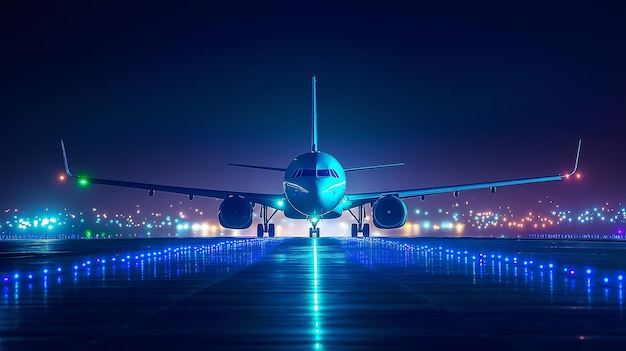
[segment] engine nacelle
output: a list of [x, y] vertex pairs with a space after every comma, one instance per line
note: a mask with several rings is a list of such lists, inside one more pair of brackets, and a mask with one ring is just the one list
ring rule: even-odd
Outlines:
[[372, 207], [373, 217], [373, 222], [376, 227], [383, 229], [390, 229], [402, 227], [406, 222], [407, 216], [407, 209], [403, 201], [395, 195], [387, 195], [377, 200]]
[[219, 207], [218, 214], [219, 223], [225, 228], [236, 229], [244, 229], [249, 227], [252, 223], [252, 204], [244, 198], [240, 196], [234, 196], [223, 200]]

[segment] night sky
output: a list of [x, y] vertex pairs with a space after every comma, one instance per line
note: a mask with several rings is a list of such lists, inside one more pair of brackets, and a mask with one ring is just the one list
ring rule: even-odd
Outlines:
[[[64, 138], [73, 172], [97, 177], [219, 189], [281, 193], [282, 173], [227, 167], [228, 162], [285, 167], [293, 157], [310, 149], [311, 76], [318, 76], [319, 149], [334, 155], [346, 167], [405, 161], [406, 167], [349, 174], [348, 192], [400, 189], [557, 174], [569, 171], [574, 163], [577, 140], [582, 137], [581, 180], [503, 188], [494, 196], [485, 191], [462, 192], [461, 198], [489, 204], [531, 204], [547, 195], [571, 207], [626, 200], [624, 126], [626, 106], [626, 7], [618, 2], [559, 1], [431, 2], [421, 5], [385, 2], [250, 2], [222, 1], [192, 2], [88, 1], [55, 3], [15, 1], [0, 4], [0, 97], [2, 174], [0, 205], [4, 208], [34, 208], [72, 206], [122, 208], [148, 202], [155, 204], [186, 200], [185, 196], [160, 194], [150, 199], [143, 191], [94, 186], [86, 190], [56, 180], [63, 169], [59, 140]], [[433, 206], [455, 202], [451, 195], [432, 196]], [[199, 207], [215, 200], [199, 199]]]

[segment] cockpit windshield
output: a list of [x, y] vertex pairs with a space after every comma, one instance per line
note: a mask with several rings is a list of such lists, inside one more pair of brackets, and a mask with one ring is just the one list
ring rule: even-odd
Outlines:
[[293, 174], [292, 178], [305, 177], [328, 177], [339, 178], [338, 173], [333, 169], [316, 169], [318, 170], [310, 169], [297, 169]]
[[330, 170], [328, 169], [318, 169], [317, 172], [317, 176], [320, 177], [329, 177], [330, 175]]

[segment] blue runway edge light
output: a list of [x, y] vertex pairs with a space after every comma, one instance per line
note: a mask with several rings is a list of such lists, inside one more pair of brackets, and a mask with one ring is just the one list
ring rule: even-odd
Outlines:
[[[0, 272], [0, 283], [15, 283], [15, 288], [19, 289], [19, 283], [28, 281], [29, 285], [33, 280], [41, 279], [44, 283], [43, 289], [48, 289], [47, 283], [50, 274], [55, 274], [57, 283], [61, 282], [61, 277], [67, 272], [72, 272], [75, 281], [81, 277], [80, 272], [88, 273], [85, 277], [89, 280], [90, 272], [95, 267], [102, 268], [102, 272], [109, 271], [105, 268], [111, 267], [114, 274], [116, 265], [123, 265], [130, 268], [130, 262], [145, 264], [154, 264], [158, 261], [164, 263], [182, 256], [186, 259], [200, 260], [205, 257], [204, 261], [198, 264], [194, 264], [195, 267], [203, 266], [210, 267], [217, 262], [222, 262], [220, 258], [226, 253], [230, 253], [232, 262], [226, 261], [236, 265], [249, 264], [267, 251], [263, 250], [257, 251], [261, 246], [269, 248], [278, 244], [282, 239], [267, 240], [263, 239], [242, 239], [235, 244], [225, 241], [207, 245], [193, 246], [187, 245], [174, 248], [170, 247], [161, 251], [150, 253], [139, 252], [134, 255], [120, 254], [115, 254], [107, 258], [98, 257], [86, 260], [81, 263], [76, 262], [65, 267], [60, 265], [53, 268], [39, 267], [35, 273], [26, 273], [18, 271], [10, 272]], [[250, 252], [247, 260], [241, 260], [238, 255], [245, 254], [246, 250]], [[167, 277], [172, 278], [171, 274], [167, 273]], [[143, 276], [139, 279], [150, 279]], [[214, 260], [206, 260], [211, 256]], [[124, 259], [125, 256], [130, 258], [128, 260]], [[198, 269], [193, 272], [198, 273]]]
[[[449, 246], [437, 245], [424, 245], [423, 241], [417, 242], [410, 239], [372, 238], [366, 241], [349, 239], [342, 239], [346, 250], [364, 250], [356, 252], [354, 258], [376, 270], [384, 270], [399, 264], [406, 270], [405, 274], [420, 274], [422, 268], [428, 272], [430, 267], [447, 266], [452, 277], [467, 275], [472, 277], [471, 284], [493, 284], [495, 274], [498, 284], [509, 284], [512, 280], [518, 283], [534, 285], [550, 284], [548, 291], [555, 293], [555, 288], [566, 288], [571, 295], [573, 289], [578, 289], [575, 278], [582, 272], [586, 273], [586, 289], [579, 292], [586, 294], [590, 298], [597, 292], [589, 287], [596, 285], [603, 286], [609, 294], [616, 294], [617, 300], [622, 301], [622, 290], [624, 274], [607, 272], [603, 274], [593, 273], [599, 270], [593, 267], [577, 268], [569, 264], [565, 266], [555, 262], [536, 262], [537, 258], [530, 259], [536, 248], [529, 249], [528, 257], [517, 251], [515, 256], [509, 256], [507, 252], [494, 253], [486, 252], [485, 247], [476, 248], [475, 253], [463, 246], [459, 251], [458, 242], [448, 241]], [[386, 248], [388, 252], [385, 257], [371, 257], [371, 250], [379, 246]], [[518, 275], [517, 263], [524, 263], [522, 274]], [[401, 254], [397, 258], [392, 254], [394, 248]], [[465, 254], [465, 260], [460, 259], [459, 253]], [[612, 288], [619, 289], [612, 292]], [[504, 281], [505, 276], [510, 278]]]

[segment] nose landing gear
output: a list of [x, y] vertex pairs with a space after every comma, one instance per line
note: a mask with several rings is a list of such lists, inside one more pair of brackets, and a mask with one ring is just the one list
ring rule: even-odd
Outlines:
[[320, 236], [320, 229], [318, 228], [309, 228], [309, 237], [311, 238], [315, 237], [319, 238]]
[[309, 218], [309, 220], [312, 225], [312, 228], [309, 228], [309, 237], [311, 238], [315, 237], [319, 238], [320, 236], [320, 229], [316, 227], [319, 221], [320, 220], [316, 217], [313, 217]]

